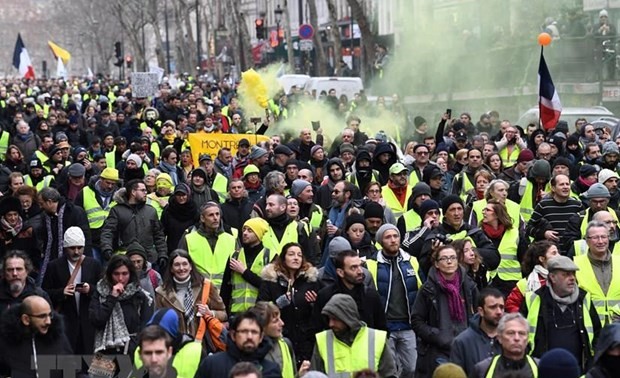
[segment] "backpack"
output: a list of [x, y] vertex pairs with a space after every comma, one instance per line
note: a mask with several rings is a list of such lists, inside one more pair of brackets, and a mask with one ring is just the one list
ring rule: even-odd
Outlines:
[[[228, 336], [228, 332], [225, 326], [218, 319], [211, 315], [206, 315], [200, 319], [198, 329], [196, 333], [195, 340], [197, 342], [203, 342], [203, 340], [208, 353], [213, 353], [226, 350], [226, 340]], [[211, 283], [207, 278], [204, 279], [201, 302], [208, 305], [208, 301]]]

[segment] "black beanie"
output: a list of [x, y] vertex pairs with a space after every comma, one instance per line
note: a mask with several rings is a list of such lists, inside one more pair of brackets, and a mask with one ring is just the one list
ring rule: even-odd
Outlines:
[[425, 214], [429, 212], [431, 210], [439, 210], [439, 204], [435, 201], [431, 199], [426, 200], [421, 203], [418, 213], [422, 219], [423, 217], [424, 219]]
[[464, 205], [463, 201], [459, 196], [455, 195], [450, 195], [442, 199], [442, 211], [444, 215], [446, 214], [448, 209], [452, 204], [457, 203], [461, 205], [464, 209]]
[[345, 232], [348, 231], [351, 226], [355, 224], [361, 224], [365, 226], [365, 221], [364, 217], [360, 214], [350, 214], [346, 219], [344, 231], [345, 229]]
[[375, 202], [370, 202], [365, 205], [364, 212], [364, 219], [373, 218], [379, 218], [383, 219], [384, 217], [384, 211], [383, 207], [379, 204]]

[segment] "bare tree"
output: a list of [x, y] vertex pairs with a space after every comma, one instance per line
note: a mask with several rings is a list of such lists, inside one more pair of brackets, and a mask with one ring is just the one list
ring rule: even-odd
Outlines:
[[[372, 71], [370, 71], [374, 56], [375, 35], [372, 32], [370, 24], [362, 6], [358, 0], [348, 0], [348, 3], [351, 9], [352, 18], [357, 21], [361, 34], [361, 38], [362, 44], [361, 49], [362, 53], [361, 60], [361, 70], [360, 74], [363, 78]], [[352, 29], [350, 33], [353, 33]]]
[[337, 66], [342, 58], [342, 46], [340, 38], [340, 29], [337, 22], [338, 17], [336, 8], [334, 0], [327, 0], [328, 10], [331, 29], [330, 31], [333, 44], [334, 51], [334, 55], [333, 68]]
[[328, 76], [327, 67], [328, 64], [326, 52], [324, 50], [323, 44], [319, 30], [316, 2], [315, 0], [306, 0], [309, 8], [310, 22], [313, 27], [315, 31], [313, 38], [314, 44], [317, 60], [317, 72], [318, 76]]

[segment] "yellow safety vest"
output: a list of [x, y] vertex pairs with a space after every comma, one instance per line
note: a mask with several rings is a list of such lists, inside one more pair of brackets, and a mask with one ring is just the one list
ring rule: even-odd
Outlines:
[[112, 200], [105, 209], [102, 208], [97, 200], [96, 196], [96, 192], [91, 189], [91, 188], [87, 186], [82, 189], [83, 193], [83, 204], [89, 223], [90, 229], [98, 229], [103, 226], [104, 222], [108, 215], [111, 208], [117, 204]]
[[411, 209], [409, 210], [408, 210], [403, 214], [403, 218], [405, 223], [405, 232], [410, 232], [417, 228], [421, 226], [422, 220], [420, 216], [415, 210]]
[[409, 199], [412, 194], [412, 189], [410, 185], [407, 185], [406, 192], [406, 196], [403, 206], [399, 201], [390, 187], [386, 183], [386, 185], [382, 187], [382, 195], [384, 199], [386, 204], [392, 211], [396, 219], [400, 218], [407, 210], [407, 207]]
[[309, 223], [313, 232], [319, 230], [323, 222], [324, 214], [322, 209], [320, 206], [314, 205], [312, 208]]
[[[38, 148], [35, 152], [36, 158], [38, 158], [41, 162], [43, 164], [48, 160], [49, 160], [48, 156], [40, 150]], [[44, 167], [45, 169], [45, 166]]]
[[499, 266], [495, 272], [499, 277], [501, 279], [505, 281], [517, 281], [522, 278], [521, 267], [517, 256], [517, 252], [519, 241], [519, 232], [518, 227], [513, 227], [505, 232], [501, 240], [498, 248], [501, 258]]
[[105, 158], [107, 166], [108, 167], [112, 168], [116, 168], [116, 154], [115, 156], [116, 150], [116, 146], [115, 146], [112, 151], [108, 152], [105, 153]]
[[[140, 123], [140, 128], [142, 131], [146, 128], [149, 127], [146, 122], [147, 121], [144, 121]], [[156, 138], [158, 137], [158, 133], [155, 127], [153, 127], [152, 130], [152, 135]], [[162, 124], [161, 120], [156, 120], [155, 122], [155, 126], [160, 129]]]
[[[361, 188], [359, 187], [357, 178], [355, 173], [348, 173], [346, 179], [346, 180], [350, 182], [360, 189], [362, 192], [366, 188]], [[372, 181], [379, 182], [379, 175], [377, 171], [376, 170], [372, 170]]]
[[[368, 259], [366, 261], [366, 266], [371, 275], [376, 289], [377, 287], [377, 279], [378, 263], [376, 260]], [[423, 285], [423, 283], [418, 273], [419, 271], [419, 263], [416, 257], [410, 256], [409, 261], [414, 270], [416, 277], [418, 289]]]
[[219, 200], [221, 204], [225, 203], [228, 192], [228, 179], [223, 175], [217, 172], [216, 171], [214, 182], [213, 180], [213, 185], [212, 189], [218, 194]]
[[[505, 204], [508, 213], [515, 227], [519, 227], [521, 218], [520, 210], [520, 206], [516, 202], [506, 199]], [[472, 206], [472, 210], [475, 211], [476, 217], [476, 223], [478, 224], [482, 221], [483, 217], [483, 210], [487, 203], [487, 199], [482, 199], [473, 202]]]
[[293, 361], [291, 357], [291, 352], [288, 344], [281, 337], [277, 342], [278, 346], [279, 346], [282, 357], [282, 364], [281, 368], [282, 374], [282, 378], [295, 378], [296, 374], [296, 365]]
[[[195, 376], [201, 360], [202, 344], [198, 342], [188, 342], [173, 356], [172, 365], [176, 370], [178, 378], [191, 378]], [[140, 355], [140, 347], [135, 349], [134, 358], [134, 365], [136, 369], [140, 369], [143, 365]]]
[[44, 188], [50, 187], [51, 183], [54, 178], [52, 175], [48, 175], [44, 176], [42, 180], [34, 186], [32, 179], [30, 175], [26, 175], [25, 177], [24, 175], [24, 184], [27, 186], [34, 187], [37, 191], [38, 192], [42, 190]]
[[370, 328], [363, 326], [358, 332], [351, 346], [344, 343], [337, 338], [331, 330], [321, 332], [316, 335], [316, 346], [319, 353], [324, 362], [326, 375], [330, 377], [352, 377], [354, 372], [364, 369], [370, 369], [374, 371], [378, 371], [380, 359], [387, 340], [387, 332]]
[[163, 199], [167, 202], [165, 203], [167, 204], [170, 197], [171, 196], [159, 197], [154, 193], [150, 193], [147, 197], [147, 204], [155, 208], [159, 220], [161, 217], [165, 205], [163, 206], [159, 203], [158, 199]]
[[[538, 320], [538, 316], [540, 311], [541, 301], [540, 296], [533, 292], [526, 299], [526, 303], [528, 311], [527, 319], [530, 326], [528, 339], [530, 344], [530, 355], [535, 349], [535, 338]], [[593, 351], [592, 346], [594, 331], [592, 321], [589, 310], [590, 310], [591, 298], [589, 293], [586, 294], [583, 300], [583, 320], [588, 336], [590, 351]]]
[[0, 160], [5, 160], [5, 156], [9, 146], [10, 142], [10, 136], [8, 132], [6, 131], [0, 131], [1, 132], [0, 139]]
[[206, 238], [197, 231], [193, 231], [185, 235], [188, 248], [188, 252], [200, 273], [205, 275], [220, 291], [224, 273], [229, 258], [236, 248], [236, 239], [230, 234], [223, 232], [218, 235], [218, 239], [215, 247], [215, 251], [212, 250], [210, 245]]
[[459, 174], [462, 178], [462, 182], [461, 189], [459, 194], [460, 198], [464, 201], [466, 201], [468, 194], [469, 191], [475, 188], [475, 186], [470, 182], [468, 175], [464, 172], [459, 173]]
[[262, 239], [263, 246], [271, 251], [274, 255], [278, 255], [282, 252], [282, 247], [288, 243], [295, 242], [299, 241], [298, 225], [298, 221], [292, 221], [286, 228], [280, 241], [278, 241], [277, 237], [273, 231], [272, 227], [270, 226], [267, 231], [264, 235]]
[[604, 294], [600, 285], [597, 280], [587, 254], [578, 256], [575, 256], [574, 261], [576, 265], [580, 268], [576, 273], [576, 278], [580, 288], [586, 291], [591, 295], [592, 301], [603, 326], [611, 322], [611, 309], [620, 303], [620, 255], [611, 255], [612, 275], [610, 285], [606, 294]]
[[530, 219], [533, 213], [535, 204], [534, 203], [534, 199], [532, 193], [533, 189], [533, 185], [528, 179], [526, 184], [524, 193], [521, 199], [520, 206], [520, 213], [525, 222], [529, 222]]
[[[152, 141], [150, 145], [150, 151], [153, 153], [156, 160], [159, 161], [160, 156], [161, 152], [160, 153], [160, 148], [159, 144], [155, 141]], [[155, 162], [152, 163], [155, 164]]]
[[[581, 235], [582, 237], [586, 235], [586, 231], [588, 223], [589, 223], [588, 219], [590, 218], [590, 208], [585, 209], [585, 214], [582, 221], [580, 229], [581, 231]], [[607, 211], [611, 214], [615, 221], [619, 221], [618, 220], [616, 213], [612, 208], [608, 207], [607, 207], [606, 211]]]
[[[255, 287], [244, 279], [241, 274], [232, 271], [232, 290], [231, 313], [235, 314], [243, 312], [254, 306], [259, 292], [259, 288]], [[271, 262], [271, 255], [269, 250], [264, 249], [258, 253], [258, 254], [254, 260], [251, 267], [248, 267], [252, 272], [260, 276], [263, 268]], [[247, 267], [247, 263], [244, 251], [243, 249], [240, 251], [232, 253], [232, 258], [239, 260]]]
[[[489, 367], [489, 369], [485, 377], [486, 378], [493, 378], [494, 376], [497, 363], [501, 355], [498, 355], [494, 356]], [[525, 356], [532, 372], [533, 372], [533, 378], [537, 378], [538, 376], [538, 372], [537, 365], [534, 359], [527, 355]]]
[[516, 163], [521, 150], [517, 145], [514, 145], [514, 149], [513, 149], [511, 154], [509, 156], [508, 153], [508, 148], [506, 147], [499, 151], [499, 154], [502, 160], [503, 165], [505, 170], [506, 169], [511, 167]]

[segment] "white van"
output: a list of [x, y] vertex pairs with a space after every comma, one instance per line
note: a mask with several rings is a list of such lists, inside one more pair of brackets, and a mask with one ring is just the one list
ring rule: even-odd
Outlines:
[[311, 78], [309, 75], [293, 74], [286, 74], [278, 77], [278, 81], [284, 90], [285, 94], [289, 94], [293, 85], [300, 89], [304, 88], [304, 87], [307, 82]]
[[349, 101], [353, 99], [355, 94], [364, 90], [362, 79], [358, 77], [311, 77], [306, 83], [304, 87], [304, 91], [309, 91], [317, 100], [321, 92], [328, 93], [330, 89], [336, 89], [336, 97], [340, 97], [342, 94], [346, 95]]

